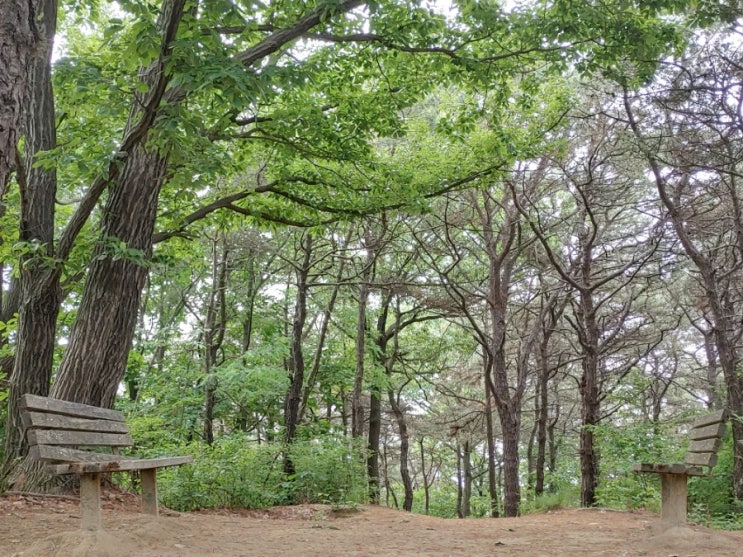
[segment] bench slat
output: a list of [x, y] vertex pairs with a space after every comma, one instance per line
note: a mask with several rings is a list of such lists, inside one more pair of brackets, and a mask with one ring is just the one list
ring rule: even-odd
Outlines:
[[100, 473], [120, 471], [139, 470], [145, 470], [187, 464], [193, 461], [192, 456], [180, 456], [178, 457], [168, 457], [148, 459], [131, 459], [108, 462], [78, 462], [67, 464], [53, 465], [47, 466], [47, 470], [54, 474], [61, 475], [74, 473], [79, 474]]
[[691, 442], [688, 450], [689, 453], [716, 453], [719, 449], [721, 445], [721, 439], [716, 437], [712, 438], [700, 440], [696, 440]]
[[722, 409], [700, 417], [695, 420], [692, 427], [696, 428], [727, 421], [727, 409]]
[[92, 406], [33, 395], [27, 394], [22, 395], [19, 407], [21, 411], [34, 411], [34, 410], [59, 414], [75, 417], [89, 418], [110, 420], [124, 422], [125, 418], [123, 413], [119, 411]]
[[38, 412], [24, 412], [22, 416], [24, 427], [28, 429], [35, 428], [41, 428], [67, 430], [88, 431], [111, 433], [128, 433], [128, 426], [123, 422], [108, 420], [81, 418]]
[[29, 445], [55, 445], [78, 446], [133, 446], [133, 441], [131, 436], [127, 434], [58, 430], [28, 430], [27, 435]]
[[684, 459], [685, 463], [696, 466], [703, 466], [711, 468], [715, 466], [718, 458], [716, 453], [687, 453]]
[[725, 423], [724, 422], [696, 428], [691, 430], [689, 436], [692, 441], [713, 438], [720, 438], [724, 436], [725, 430]]
[[119, 461], [130, 457], [108, 453], [98, 453], [65, 447], [46, 445], [36, 445], [29, 448], [29, 455], [36, 460], [56, 462], [94, 462]]

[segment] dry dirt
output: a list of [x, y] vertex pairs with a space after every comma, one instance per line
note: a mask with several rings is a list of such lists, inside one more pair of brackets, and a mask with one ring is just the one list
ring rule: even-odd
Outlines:
[[156, 519], [139, 514], [137, 497], [128, 494], [108, 493], [104, 495], [103, 529], [97, 532], [80, 531], [78, 503], [73, 499], [12, 495], [0, 498], [0, 556], [58, 557], [139, 557], [346, 556], [438, 556], [539, 557], [574, 556], [725, 557], [743, 555], [743, 532], [722, 532], [696, 526], [661, 530], [658, 516], [650, 513], [568, 509], [511, 519], [446, 520], [372, 506], [343, 510], [317, 505], [275, 508], [262, 511], [223, 511], [177, 513], [166, 510]]

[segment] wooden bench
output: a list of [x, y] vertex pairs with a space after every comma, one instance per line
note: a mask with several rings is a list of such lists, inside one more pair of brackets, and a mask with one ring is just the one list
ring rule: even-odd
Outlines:
[[691, 476], [706, 476], [717, 463], [717, 453], [720, 447], [725, 431], [728, 414], [726, 410], [720, 410], [696, 419], [693, 424], [689, 434], [690, 444], [683, 463], [672, 463], [668, 464], [654, 463], [639, 463], [632, 466], [633, 472], [659, 474], [661, 479], [661, 520], [669, 526], [682, 525], [686, 523], [687, 517], [687, 479]]
[[[142, 491], [142, 512], [156, 516], [158, 512], [156, 473], [158, 468], [181, 465], [192, 462], [191, 456], [147, 459], [118, 455], [119, 448], [132, 446], [133, 442], [122, 412], [49, 398], [27, 394], [22, 396], [20, 405], [21, 415], [29, 446], [29, 457], [48, 463], [45, 469], [53, 475], [78, 474], [80, 478], [80, 491], [82, 528], [95, 530], [101, 526], [100, 500], [100, 474], [120, 471], [139, 471]], [[96, 451], [83, 449], [96, 447]], [[102, 447], [109, 452], [99, 452]]]

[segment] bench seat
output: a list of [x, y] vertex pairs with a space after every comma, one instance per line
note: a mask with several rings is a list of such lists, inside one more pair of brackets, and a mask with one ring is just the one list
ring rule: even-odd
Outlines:
[[696, 466], [692, 466], [681, 463], [671, 463], [667, 464], [663, 463], [638, 463], [632, 465], [632, 471], [642, 473], [669, 474], [676, 474], [690, 476], [704, 476], [708, 474], [702, 467]]

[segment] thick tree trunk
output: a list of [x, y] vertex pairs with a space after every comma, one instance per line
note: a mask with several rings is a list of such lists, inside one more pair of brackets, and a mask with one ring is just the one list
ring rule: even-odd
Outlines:
[[111, 187], [102, 218], [102, 231], [83, 291], [82, 300], [70, 336], [70, 341], [60, 366], [52, 392], [52, 397], [111, 408], [123, 374], [132, 344], [142, 290], [147, 276], [147, 264], [152, 252], [152, 239], [160, 191], [166, 178], [167, 164], [166, 153], [146, 144], [146, 136], [168, 81], [165, 67], [166, 59], [183, 15], [185, 0], [164, 0], [159, 22], [163, 38], [161, 57], [141, 72], [140, 79], [149, 88], [147, 93], [137, 94], [133, 104], [126, 136], [133, 130], [140, 129], [144, 139], [134, 145], [125, 160], [115, 182]]
[[[95, 251], [76, 320], [71, 331], [70, 341], [60, 366], [52, 394], [55, 398], [105, 407], [112, 407], [119, 384], [122, 378], [132, 343], [142, 291], [148, 272], [146, 263], [152, 252], [152, 236], [156, 214], [158, 196], [166, 174], [166, 159], [155, 151], [139, 146], [128, 157], [120, 177], [110, 191], [103, 217], [103, 231]], [[122, 247], [139, 251], [142, 258], [116, 257], [119, 242]]]
[[374, 264], [376, 255], [374, 249], [375, 241], [368, 227], [364, 232], [364, 239], [366, 255], [361, 274], [361, 283], [359, 287], [359, 296], [356, 347], [356, 365], [352, 398], [352, 437], [362, 437], [364, 430], [364, 409], [362, 399], [364, 376], [364, 364], [366, 352], [367, 316], [367, 307], [370, 294], [370, 285], [374, 272]]
[[[3, 0], [0, 4], [0, 204], [4, 200], [11, 174], [15, 167], [16, 152], [23, 118], [23, 110], [28, 78], [31, 74], [35, 54], [40, 51], [50, 51], [50, 48], [39, 48], [40, 41], [53, 39], [56, 22], [47, 20], [44, 7], [53, 9], [56, 13], [56, 3], [47, 1]], [[46, 30], [37, 29], [39, 20], [43, 20]], [[46, 33], [50, 28], [52, 33]]]
[[[32, 254], [23, 258], [20, 267], [20, 298], [16, 350], [10, 382], [10, 394], [5, 435], [3, 476], [11, 472], [13, 462], [27, 451], [18, 409], [20, 396], [27, 393], [46, 395], [49, 390], [55, 344], [56, 321], [62, 296], [59, 286], [59, 270], [49, 265], [46, 259], [54, 257], [54, 208], [56, 192], [56, 169], [34, 168], [34, 159], [38, 152], [54, 148], [56, 141], [53, 92], [51, 82], [51, 55], [56, 27], [56, 2], [52, 0], [40, 0], [26, 5], [35, 11], [30, 16], [36, 23], [39, 43], [35, 56], [28, 61], [31, 65], [24, 105], [25, 159], [18, 171], [21, 200], [21, 218], [19, 236], [21, 241], [38, 243], [44, 247], [43, 253]], [[0, 28], [3, 28], [3, 11], [16, 3], [10, 2], [0, 9]], [[0, 121], [0, 136], [4, 124]], [[5, 35], [0, 32], [0, 43]], [[5, 99], [1, 90], [0, 99]]]
[[[369, 424], [367, 450], [368, 454], [367, 461], [367, 469], [369, 485], [369, 492], [371, 503], [379, 502], [379, 448], [382, 418], [381, 395], [380, 387], [374, 385], [370, 390]], [[377, 349], [374, 355], [377, 362], [385, 369], [385, 373], [389, 377], [392, 372], [391, 367], [395, 357], [387, 354], [389, 336], [386, 330], [392, 296], [389, 292], [384, 297], [376, 326], [376, 341]], [[398, 320], [395, 330], [399, 324]]]
[[457, 489], [457, 501], [456, 505], [458, 518], [464, 518], [463, 505], [463, 495], [464, 491], [463, 478], [462, 450], [458, 439], [457, 442], [456, 448], [457, 462], [456, 467]]
[[519, 412], [512, 409], [508, 406], [501, 405], [498, 409], [503, 435], [503, 469], [504, 491], [503, 495], [504, 507], [504, 516], [509, 517], [518, 516], [520, 505], [519, 456], [518, 448], [520, 433], [520, 419]]
[[468, 518], [471, 514], [472, 477], [471, 450], [471, 444], [468, 438], [466, 439], [462, 447], [462, 470], [463, 482], [462, 505], [461, 514], [463, 518]]
[[547, 361], [546, 346], [540, 346], [539, 365], [539, 377], [536, 396], [537, 401], [536, 432], [535, 484], [535, 495], [540, 495], [544, 493], [544, 486], [547, 444], [547, 425], [549, 417], [548, 412], [549, 397], [548, 392], [549, 373], [547, 367]]
[[422, 436], [419, 440], [419, 445], [421, 460], [421, 472], [423, 480], [424, 496], [424, 514], [429, 514], [430, 504], [430, 485], [429, 483], [431, 474], [426, 472], [426, 463], [424, 445], [424, 439]]

